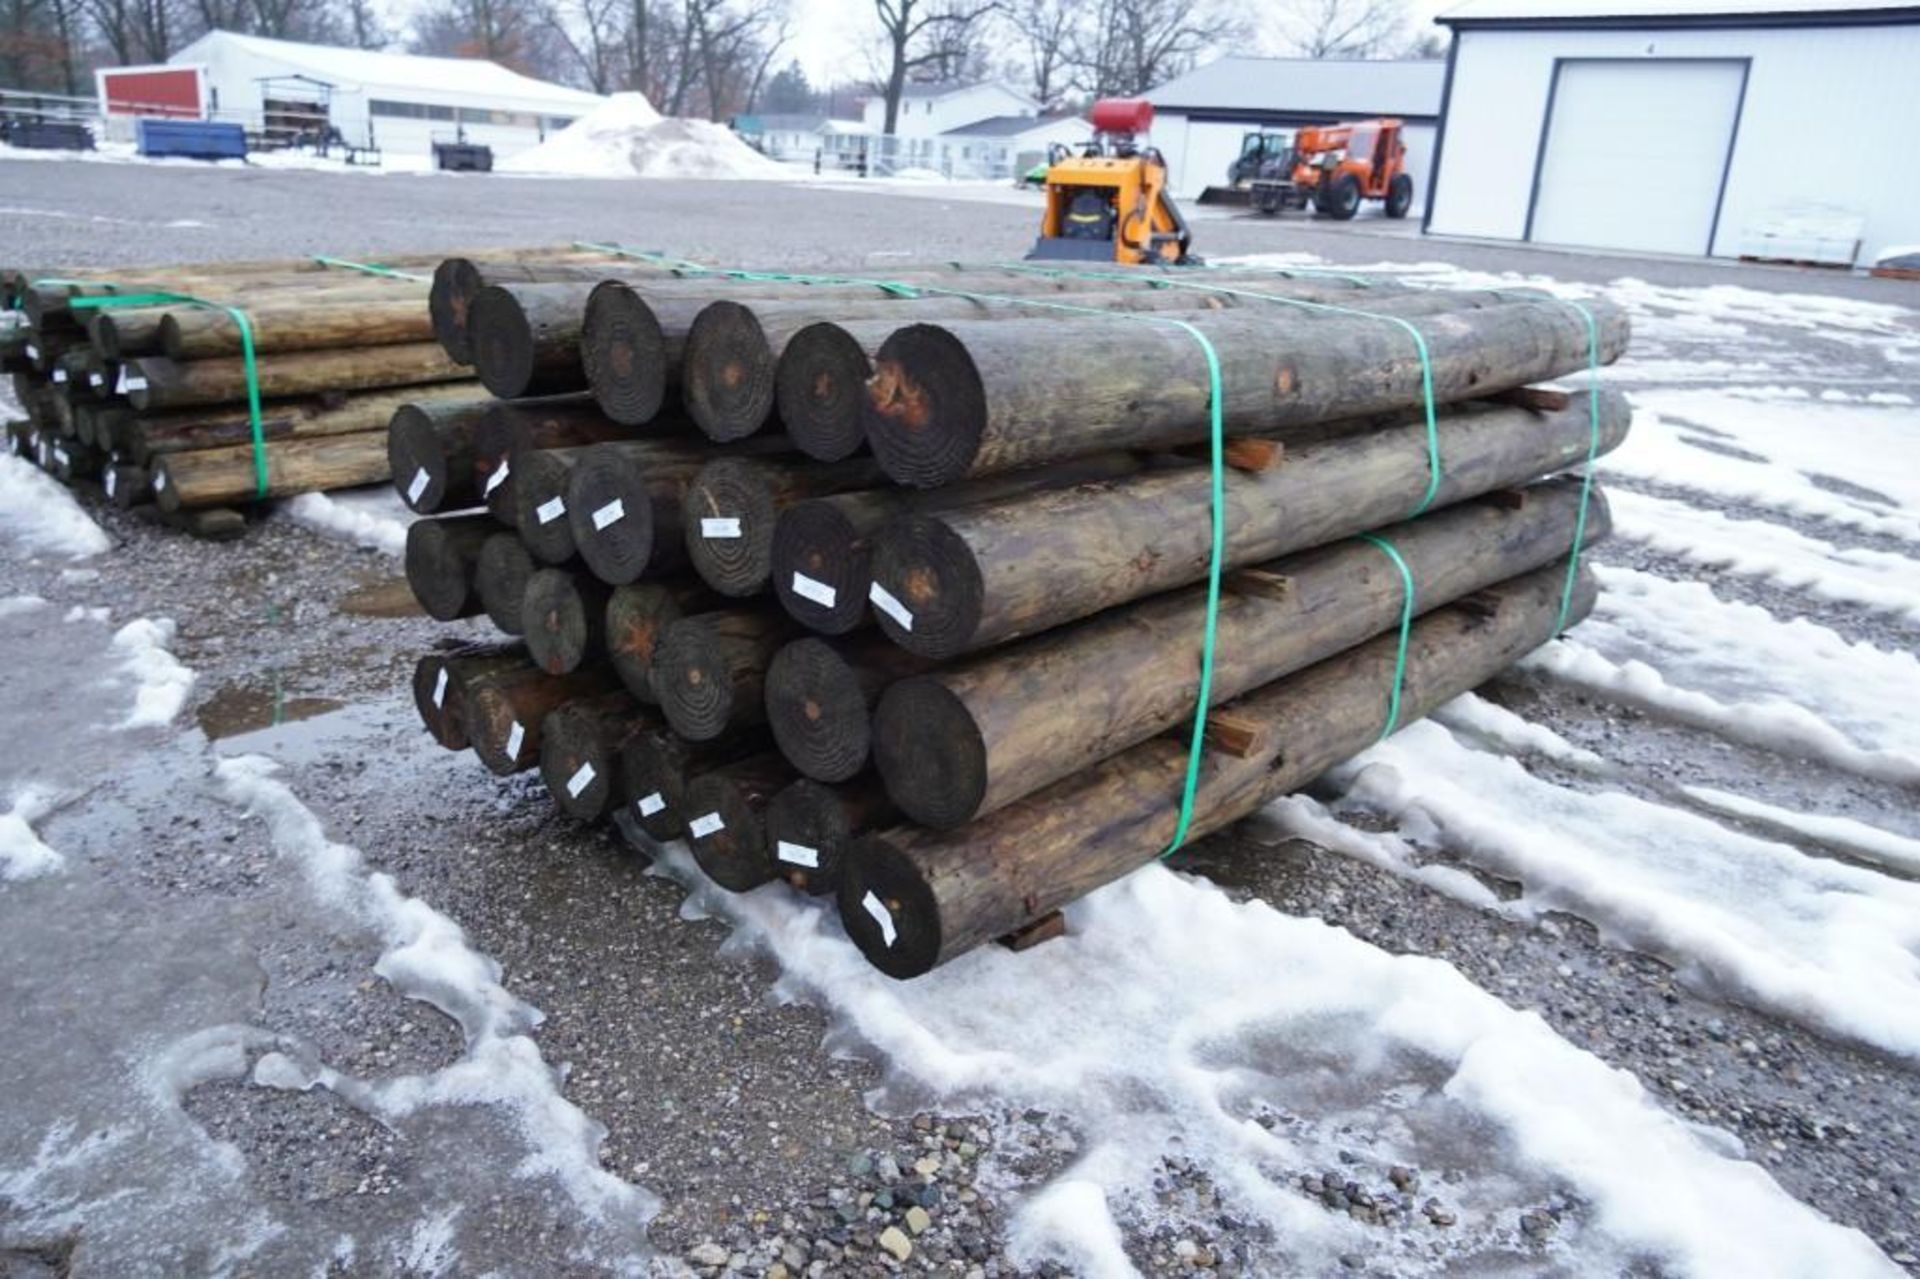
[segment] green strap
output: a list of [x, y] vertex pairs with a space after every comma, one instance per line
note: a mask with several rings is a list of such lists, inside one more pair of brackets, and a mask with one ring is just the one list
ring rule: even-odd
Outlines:
[[1578, 505], [1572, 549], [1570, 554], [1558, 612], [1553, 630], [1557, 636], [1565, 629], [1577, 580], [1578, 566], [1585, 535], [1594, 478], [1594, 466], [1600, 442], [1599, 372], [1597, 323], [1590, 309], [1577, 301], [1562, 299], [1584, 318], [1588, 332], [1589, 375], [1588, 380], [1589, 435], [1587, 451], [1583, 463], [1580, 501]]
[[76, 309], [91, 309], [185, 305], [224, 312], [233, 319], [240, 332], [257, 497], [264, 499], [269, 491], [269, 477], [265, 446], [261, 397], [253, 331], [250, 319], [242, 308], [182, 294], [165, 292], [70, 298], [69, 306]]
[[917, 286], [893, 280], [842, 275], [809, 274], [780, 271], [756, 271], [712, 267], [649, 250], [639, 250], [616, 244], [574, 240], [572, 246], [579, 249], [602, 252], [655, 263], [682, 274], [747, 282], [788, 283], [807, 285], [873, 288], [905, 298], [922, 297], [922, 290]]
[[401, 271], [383, 265], [363, 263], [322, 255], [314, 255], [310, 260], [325, 267], [350, 270], [372, 275], [421, 283], [430, 282], [430, 277]]
[[1402, 604], [1395, 660], [1386, 719], [1378, 740], [1383, 740], [1398, 729], [1411, 628], [1415, 612], [1415, 583], [1410, 568], [1398, 548], [1386, 538], [1374, 533], [1364, 533], [1360, 538], [1381, 550], [1397, 568], [1402, 584]]

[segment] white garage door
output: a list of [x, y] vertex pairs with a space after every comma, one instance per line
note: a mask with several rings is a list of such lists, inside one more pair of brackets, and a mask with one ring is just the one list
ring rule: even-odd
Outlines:
[[1708, 254], [1744, 82], [1745, 64], [1739, 61], [1650, 60], [1626, 62], [1570, 60], [1559, 65], [1528, 238], [1539, 242], [1690, 254]]

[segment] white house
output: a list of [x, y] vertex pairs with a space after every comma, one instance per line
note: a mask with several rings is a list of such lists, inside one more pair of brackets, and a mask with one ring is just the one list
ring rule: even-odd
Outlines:
[[[896, 136], [915, 139], [932, 138], [956, 128], [993, 117], [1009, 115], [1032, 116], [1039, 114], [1040, 103], [996, 80], [962, 84], [908, 84], [904, 87], [895, 130]], [[864, 122], [869, 133], [878, 136], [885, 132], [885, 96], [877, 94], [864, 103]]]
[[949, 154], [964, 171], [976, 171], [984, 167], [995, 177], [1021, 173], [1044, 160], [1053, 145], [1076, 147], [1092, 138], [1092, 127], [1084, 117], [1067, 115], [1041, 116], [1010, 115], [993, 117], [951, 129], [941, 136]]
[[1920, 172], [1908, 160], [1920, 130], [1920, 6], [1889, 0], [1471, 0], [1438, 19], [1455, 31], [1427, 227], [1434, 233], [1684, 254], [1801, 258], [1868, 263], [1883, 246], [1920, 242]]
[[390, 154], [425, 155], [434, 141], [452, 141], [462, 129], [468, 141], [488, 145], [499, 159], [532, 146], [605, 101], [599, 96], [524, 76], [487, 60], [395, 54], [299, 43], [213, 30], [172, 55], [168, 63], [203, 67], [210, 116], [260, 128], [275, 112], [297, 118], [319, 111], [352, 145], [373, 145]]
[[1151, 140], [1168, 159], [1170, 187], [1176, 196], [1193, 199], [1209, 186], [1222, 185], [1247, 133], [1376, 117], [1397, 117], [1406, 122], [1402, 137], [1408, 149], [1407, 171], [1414, 176], [1416, 205], [1425, 198], [1442, 99], [1444, 64], [1436, 60], [1327, 60], [1229, 56], [1220, 58], [1161, 85], [1148, 94], [1156, 109]]

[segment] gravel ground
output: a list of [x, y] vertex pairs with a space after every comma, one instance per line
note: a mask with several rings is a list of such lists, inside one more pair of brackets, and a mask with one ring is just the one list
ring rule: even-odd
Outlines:
[[[332, 835], [460, 924], [517, 995], [547, 1015], [536, 1037], [546, 1061], [564, 1064], [566, 1096], [604, 1127], [603, 1165], [663, 1200], [646, 1233], [668, 1269], [777, 1275], [1014, 1274], [1001, 1221], [1011, 1200], [1065, 1165], [1083, 1136], [1044, 1112], [922, 1113], [892, 1094], [861, 1045], [837, 1042], [818, 1009], [772, 998], [773, 965], [723, 950], [725, 926], [682, 916], [683, 892], [614, 838], [560, 821], [526, 778], [503, 784], [420, 735], [403, 691], [414, 655], [448, 630], [391, 607], [393, 563], [270, 517], [235, 544], [199, 544], [86, 502], [121, 547], [85, 582], [20, 557], [0, 559], [0, 592], [179, 620], [178, 658], [198, 673], [193, 714], [218, 751], [270, 750]], [[13, 1032], [0, 1037], [0, 1075], [24, 1080], [0, 1121], [0, 1171], [27, 1158], [50, 1126], [110, 1113], [112, 1076], [85, 1064], [118, 1051], [89, 1037], [85, 1014], [47, 992], [83, 973], [164, 1027], [237, 1022], [367, 1079], [419, 1075], [460, 1056], [459, 1028], [372, 976], [370, 936], [311, 926], [312, 902], [280, 870], [261, 824], [204, 798], [204, 744], [87, 748], [88, 796], [42, 829], [78, 866], [63, 884], [0, 893]], [[1718, 1000], [1654, 960], [1607, 945], [1585, 921], [1561, 915], [1533, 928], [1474, 910], [1347, 858], [1273, 836], [1256, 818], [1189, 851], [1178, 863], [1240, 895], [1336, 923], [1386, 950], [1435, 956], [1645, 1084], [1676, 1114], [1730, 1131], [1791, 1191], [1920, 1273], [1920, 1156], [1910, 1068]], [[792, 187], [741, 200], [728, 185], [391, 178], [0, 162], [6, 258], [53, 266], [419, 249], [609, 237], [715, 261], [851, 267], [910, 257], [1002, 258], [1024, 249], [1034, 218], [1026, 206]], [[282, 1093], [224, 1076], [186, 1088], [179, 1106], [195, 1139], [226, 1143], [242, 1169], [226, 1192], [287, 1226], [248, 1262], [258, 1272], [311, 1262], [339, 1232], [412, 1242], [388, 1255], [333, 1256], [335, 1272], [434, 1273], [430, 1219], [452, 1175], [467, 1209], [457, 1234], [463, 1271], [595, 1273], [601, 1265], [575, 1214], [536, 1183], [500, 1174], [510, 1142], [483, 1108], [445, 1109], [403, 1124], [377, 1123], [327, 1090]], [[1487, 696], [1602, 754], [1619, 769], [1607, 782], [1649, 795], [1761, 776], [1785, 803], [1846, 788], [1866, 809], [1905, 815], [1911, 797], [1512, 675]], [[1722, 282], [1900, 301], [1912, 287], [1847, 277], [1430, 242], [1366, 221], [1344, 229], [1207, 217], [1198, 226], [1204, 251], [1306, 250], [1345, 260], [1428, 260], [1602, 281], [1630, 273], [1678, 285]], [[1123, 1220], [1130, 1256], [1147, 1273], [1272, 1274], [1266, 1240], [1235, 1217], [1198, 1168], [1169, 1159], [1155, 1204]], [[58, 1228], [22, 1228], [24, 1192], [0, 1179], [0, 1275], [161, 1269], [211, 1269], [212, 1228], [189, 1215], [135, 1255], [77, 1211]], [[1360, 1140], [1339, 1168], [1300, 1169], [1301, 1193], [1429, 1250], [1453, 1223], [1444, 1181], [1374, 1159]], [[1473, 1269], [1527, 1269], [1576, 1203], [1547, 1186], [1527, 1213], [1445, 1255]], [[1728, 580], [1730, 594], [1883, 644], [1899, 638], [1872, 615]], [[107, 902], [145, 963], [80, 945]], [[13, 735], [0, 757], [14, 775], [49, 771], [49, 744]], [[8, 673], [9, 693], [58, 676], [58, 647]], [[1685, 576], [1650, 552], [1615, 544], [1603, 560]], [[1597, 783], [1528, 761], [1562, 785]]]

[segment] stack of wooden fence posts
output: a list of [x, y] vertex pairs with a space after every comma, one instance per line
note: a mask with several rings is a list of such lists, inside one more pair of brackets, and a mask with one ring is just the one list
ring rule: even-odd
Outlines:
[[[1611, 305], [1508, 292], [1440, 292], [1389, 281], [1213, 271], [1045, 274], [1018, 268], [921, 268], [865, 283], [533, 262], [447, 262], [435, 274], [434, 327], [450, 359], [472, 362], [494, 403], [415, 406], [395, 416], [389, 442], [395, 487], [424, 518], [410, 530], [406, 572], [423, 607], [440, 620], [486, 617], [512, 640], [450, 642], [419, 661], [413, 693], [432, 735], [503, 775], [536, 768], [564, 812], [687, 843], [706, 874], [735, 892], [780, 879], [809, 894], [834, 893], [851, 939], [885, 973], [910, 978], [989, 940], [1048, 936], [1062, 905], [1162, 855], [1179, 833], [1209, 617], [1214, 636], [1210, 700], [1183, 841], [1217, 830], [1481, 682], [1588, 613], [1595, 588], [1573, 552], [1609, 531], [1604, 495], [1564, 471], [1621, 443], [1630, 417], [1619, 394], [1587, 384], [1590, 353], [1610, 363], [1627, 345], [1627, 319]], [[1220, 481], [1224, 578], [1215, 608], [1207, 590], [1213, 535], [1212, 360], [1227, 464]]]

